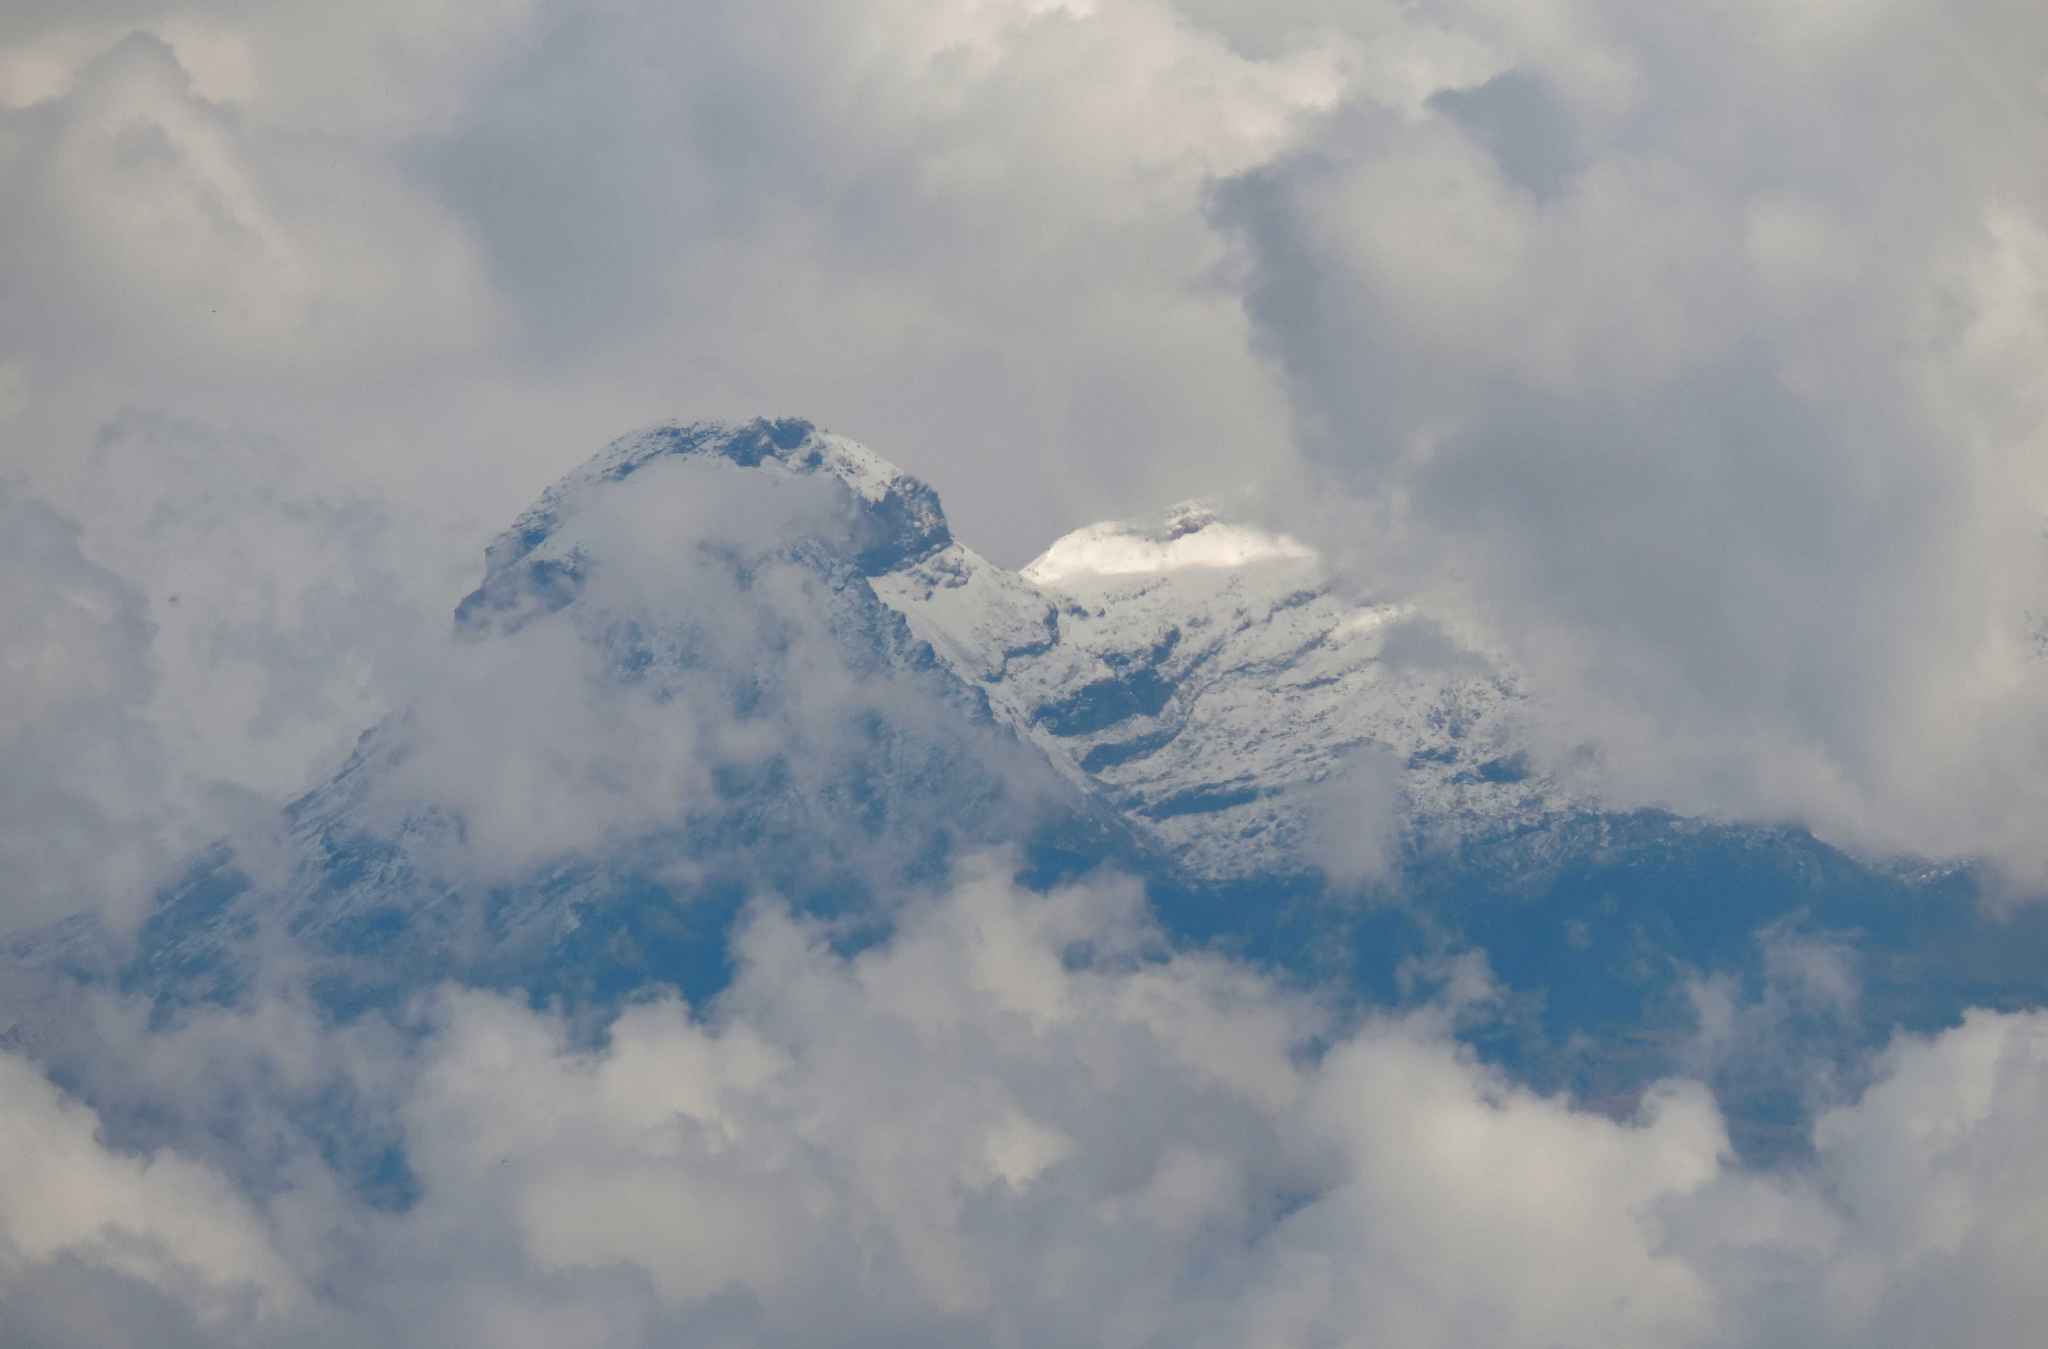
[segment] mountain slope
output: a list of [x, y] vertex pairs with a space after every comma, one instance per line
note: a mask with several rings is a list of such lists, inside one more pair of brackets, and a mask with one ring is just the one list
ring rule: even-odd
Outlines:
[[[23, 1043], [62, 1038], [63, 987], [112, 983], [173, 1015], [196, 1000], [241, 1002], [265, 979], [294, 981], [342, 1020], [447, 981], [522, 991], [603, 1017], [654, 987], [677, 986], [699, 1007], [730, 979], [726, 933], [741, 906], [765, 894], [832, 919], [836, 941], [865, 943], [972, 850], [1009, 849], [1030, 883], [1103, 865], [1142, 877], [1169, 941], [1222, 946], [1357, 1003], [1409, 1003], [1451, 977], [1477, 988], [1463, 1035], [1522, 1078], [1626, 1107], [1648, 1081], [1681, 1069], [1716, 1083], [1746, 1147], [1789, 1146], [1818, 1102], [1786, 1097], [1811, 1060], [1850, 1062], [1900, 1024], [1931, 1030], [1971, 1004], [2038, 1004], [2048, 961], [2048, 918], [1986, 916], [1967, 868], [1880, 865], [1847, 857], [1792, 826], [1701, 821], [1577, 800], [1531, 766], [1520, 745], [1528, 702], [1513, 671], [1411, 608], [1347, 600], [1301, 544], [1186, 505], [1152, 521], [1088, 526], [1013, 574], [954, 540], [933, 491], [847, 439], [784, 420], [657, 426], [619, 439], [554, 486], [487, 549], [482, 583], [460, 603], [440, 678], [413, 705], [369, 731], [341, 771], [281, 813], [274, 837], [228, 841], [194, 862], [127, 947], [77, 921], [17, 941], [0, 987]], [[1708, 1022], [1770, 1045], [1770, 1053], [1736, 1054], [1709, 1044]]]
[[746, 895], [773, 890], [815, 911], [873, 915], [902, 887], [942, 875], [959, 847], [1016, 844], [1039, 857], [1128, 853], [1120, 823], [999, 724], [981, 691], [956, 679], [873, 592], [868, 578], [951, 545], [935, 495], [852, 443], [788, 421], [660, 427], [620, 439], [559, 483], [488, 549], [484, 581], [456, 610], [457, 642], [438, 688], [370, 732], [337, 776], [292, 806], [270, 859], [228, 850], [204, 860], [147, 927], [127, 983], [181, 996], [233, 997], [265, 944], [283, 941], [308, 953], [328, 1006], [388, 1000], [441, 978], [603, 1001], [656, 979], [708, 993], [724, 978], [723, 929]]
[[997, 713], [1076, 778], [1104, 794], [1162, 854], [1191, 876], [1215, 880], [1312, 872], [1354, 877], [1371, 871], [1404, 832], [1510, 827], [1562, 808], [1555, 784], [1532, 778], [1514, 740], [1519, 697], [1513, 676], [1452, 641], [1425, 616], [1400, 606], [1358, 606], [1335, 593], [1310, 550], [1187, 505], [1152, 524], [1098, 524], [1063, 538], [1020, 574], [1005, 573], [956, 543], [874, 579], [876, 589], [960, 676], [984, 689]]

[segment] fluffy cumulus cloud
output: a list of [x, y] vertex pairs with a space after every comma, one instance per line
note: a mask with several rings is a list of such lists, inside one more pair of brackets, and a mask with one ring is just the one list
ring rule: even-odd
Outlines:
[[[1363, 596], [1426, 609], [1519, 667], [1544, 710], [1542, 761], [1612, 801], [1801, 821], [1865, 849], [1990, 858], [2025, 894], [2045, 876], [2048, 228], [2042, 19], [2026, 4], [1379, 0], [444, 0], [347, 4], [14, 0], [0, 32], [0, 935], [97, 913], [129, 933], [161, 881], [219, 835], [259, 843], [282, 801], [321, 782], [365, 729], [405, 709], [430, 732], [390, 789], [461, 807], [480, 876], [659, 827], [778, 746], [817, 766], [901, 690], [851, 674], [815, 635], [831, 622], [801, 567], [728, 568], [766, 520], [829, 519], [837, 503], [800, 485], [716, 489], [684, 467], [576, 524], [633, 559], [592, 575], [592, 612], [673, 614], [721, 656], [665, 690], [627, 689], [559, 624], [465, 645], [448, 624], [486, 539], [596, 444], [655, 417], [800, 413], [865, 441], [939, 487], [961, 540], [1014, 565], [1072, 527], [1254, 482], [1276, 535], [1314, 545]], [[2043, 1320], [2048, 1023], [1983, 1009], [1838, 1078], [1786, 1051], [1770, 1070], [1822, 1108], [1802, 1150], [1768, 1171], [1738, 1164], [1707, 1088], [1666, 1081], [1615, 1117], [1527, 1090], [1458, 1044], [1493, 994], [1474, 962], [1436, 1004], [1361, 1017], [1220, 956], [1171, 951], [1134, 886], [1107, 877], [1036, 894], [986, 858], [934, 887], [889, 890], [890, 934], [832, 927], [757, 887], [716, 1000], [636, 1002], [609, 1024], [454, 984], [338, 1024], [280, 969], [235, 1006], [163, 1007], [103, 985], [54, 996], [0, 1046], [0, 1344], [418, 1344], [2012, 1345]], [[1850, 957], [1785, 929], [1773, 936], [1762, 1001], [1706, 976], [1691, 983], [1700, 1072], [1781, 1054], [1783, 1026], [1849, 1015]], [[775, 717], [751, 729], [709, 708], [771, 647], [784, 661]], [[1330, 832], [1373, 871], [1335, 794]]]
[[353, 7], [33, 6], [10, 13], [0, 52], [8, 134], [7, 387], [22, 459], [39, 476], [65, 478], [73, 447], [124, 400], [259, 426], [494, 526], [572, 458], [564, 448], [667, 413], [801, 412], [877, 443], [934, 478], [992, 548], [1020, 562], [1066, 525], [1153, 501], [1166, 468], [1196, 491], [1285, 456], [1284, 404], [1247, 346], [1228, 242], [1202, 215], [1210, 183], [1262, 162], [1341, 92], [1341, 54], [1325, 43], [1253, 60], [1164, 5], [402, 5]]
[[[12, 7], [0, 31], [0, 201], [10, 246], [0, 264], [0, 419], [10, 474], [86, 522], [129, 527], [92, 443], [142, 416], [169, 417], [185, 444], [281, 446], [329, 501], [397, 504], [376, 566], [431, 583], [588, 445], [656, 415], [798, 411], [878, 445], [943, 491], [964, 538], [1014, 564], [1071, 525], [1261, 480], [1369, 592], [1466, 611], [1554, 698], [1556, 759], [1593, 766], [1615, 799], [1803, 819], [1857, 845], [1993, 855], [2026, 881], [2047, 866], [2031, 828], [2042, 756], [2041, 340], [2040, 26], [2023, 8], [1808, 5], [1234, 3], [497, 3], [247, 7], [109, 2]], [[392, 704], [361, 677], [392, 662], [371, 624], [340, 653], [333, 627], [281, 659], [324, 666], [322, 699]], [[265, 786], [340, 732], [271, 718], [262, 770], [208, 769]], [[162, 444], [129, 456], [153, 488], [189, 468]], [[300, 522], [288, 573], [338, 546]]]
[[11, 1160], [0, 1178], [0, 1267], [11, 1334], [28, 1342], [90, 1342], [112, 1329], [108, 1343], [130, 1340], [146, 1322], [120, 1326], [124, 1318], [161, 1317], [172, 1338], [182, 1331], [202, 1343], [212, 1331], [251, 1321], [271, 1321], [303, 1302], [303, 1291], [273, 1245], [260, 1218], [216, 1170], [170, 1152], [140, 1159], [107, 1150], [96, 1138], [94, 1112], [62, 1096], [33, 1065], [10, 1053], [0, 1058], [0, 1082], [6, 1089], [0, 1124]]
[[2037, 1015], [1976, 1013], [1956, 1030], [1894, 1044], [1872, 1088], [1819, 1120], [1809, 1166], [1766, 1176], [1733, 1165], [1716, 1105], [1699, 1085], [1663, 1083], [1621, 1121], [1517, 1088], [1454, 1044], [1451, 1003], [1341, 1028], [1315, 1002], [1216, 956], [1166, 953], [1133, 885], [1108, 879], [1043, 895], [1015, 887], [1000, 859], [979, 859], [879, 945], [845, 955], [825, 928], [765, 902], [742, 925], [735, 984], [705, 1008], [660, 998], [626, 1011], [597, 1046], [520, 1000], [450, 988], [411, 1011], [411, 1035], [355, 1035], [342, 1053], [291, 1009], [198, 1013], [176, 1030], [130, 1030], [131, 1050], [169, 1062], [188, 1101], [265, 1075], [311, 1093], [344, 1081], [395, 1119], [418, 1192], [403, 1211], [366, 1209], [337, 1184], [311, 1143], [280, 1125], [281, 1160], [253, 1199], [230, 1183], [238, 1159], [110, 1148], [90, 1112], [9, 1055], [0, 1184], [0, 1305], [31, 1344], [151, 1342], [158, 1325], [198, 1343], [730, 1344], [1703, 1345], [2010, 1343], [2041, 1316], [2039, 1203], [2048, 1163], [2036, 1123], [2048, 1088], [2048, 1029]]
[[1613, 791], [1697, 809], [1794, 813], [1869, 845], [1994, 853], [2036, 878], [2045, 860], [2029, 837], [2043, 761], [2040, 623], [2044, 594], [2041, 346], [2043, 330], [2040, 23], [2009, 7], [1640, 5], [1446, 6], [1491, 61], [1405, 109], [1370, 95], [1351, 99], [1299, 147], [1229, 185], [1223, 199], [1257, 259], [1247, 295], [1263, 341], [1287, 371], [1308, 452], [1374, 506], [1366, 531], [1350, 511], [1332, 516], [1368, 585], [1433, 590], [1478, 610], [1560, 699], [1560, 747], [1601, 749]]

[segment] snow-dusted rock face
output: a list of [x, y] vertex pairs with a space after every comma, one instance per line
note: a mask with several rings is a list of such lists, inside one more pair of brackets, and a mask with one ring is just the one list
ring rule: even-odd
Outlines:
[[[457, 635], [413, 704], [366, 734], [352, 762], [280, 814], [273, 833], [223, 841], [169, 888], [132, 942], [112, 942], [81, 918], [0, 950], [0, 1029], [28, 1046], [58, 1044], [74, 1021], [62, 990], [101, 981], [166, 1009], [236, 999], [284, 968], [335, 1018], [396, 1006], [446, 980], [604, 1013], [659, 987], [676, 987], [700, 1007], [728, 985], [734, 915], [764, 896], [829, 919], [836, 940], [882, 930], [968, 851], [1000, 850], [1034, 886], [1108, 865], [1140, 875], [1172, 942], [1222, 946], [1373, 1000], [1405, 999], [1403, 974], [1482, 951], [1501, 989], [1498, 1023], [1473, 1042], [1527, 1080], [1619, 1103], [1685, 1062], [1703, 990], [1774, 988], [1786, 942], [1859, 943], [1868, 1009], [1821, 1027], [1815, 1054], [1878, 1043], [1896, 1025], [1940, 1027], [1965, 1005], [2039, 1002], [2048, 919], [1980, 921], [1970, 876], [1954, 868], [1873, 868], [1792, 827], [1692, 820], [1573, 801], [1519, 752], [1528, 701], [1511, 671], [1417, 610], [1347, 598], [1307, 546], [1198, 506], [1077, 530], [1013, 573], [954, 541], [933, 491], [848, 440], [785, 420], [658, 426], [621, 438], [556, 485], [489, 547], [482, 584], [457, 609]], [[1800, 1136], [1775, 1068], [1746, 1079], [1715, 1069], [1737, 1136], [1764, 1150]], [[359, 1159], [365, 1186], [384, 1173], [374, 1147]], [[1369, 885], [1391, 902], [1355, 903]]]
[[458, 606], [446, 670], [408, 708], [367, 732], [351, 762], [292, 806], [260, 855], [228, 844], [199, 860], [146, 924], [122, 980], [166, 998], [232, 997], [270, 943], [290, 942], [333, 1007], [397, 998], [444, 977], [599, 1001], [652, 978], [715, 989], [723, 923], [748, 894], [768, 891], [825, 911], [858, 913], [943, 872], [954, 849], [1009, 845], [1049, 874], [1109, 863], [1170, 884], [1327, 878], [1339, 891], [1401, 872], [1417, 843], [1451, 832], [1495, 837], [1554, 808], [1517, 754], [1514, 680], [1412, 611], [1346, 600], [1301, 543], [1184, 506], [1149, 524], [1103, 523], [1072, 533], [1015, 574], [954, 541], [934, 492], [855, 443], [794, 420], [654, 426], [618, 439], [556, 484], [487, 548], [482, 584]]
[[457, 624], [470, 628], [516, 625], [531, 615], [561, 607], [577, 593], [591, 550], [561, 538], [564, 526], [593, 505], [622, 493], [624, 480], [656, 464], [693, 460], [721, 460], [783, 480], [810, 478], [839, 482], [848, 489], [852, 510], [841, 554], [849, 555], [858, 570], [870, 576], [919, 561], [952, 543], [938, 498], [930, 488], [850, 439], [819, 431], [807, 422], [787, 418], [736, 423], [659, 424], [620, 437], [551, 487], [486, 549], [486, 574], [481, 586], [457, 607]]
[[637, 488], [629, 479], [669, 460], [721, 460], [780, 479], [843, 484], [852, 515], [831, 551], [850, 572], [839, 584], [862, 587], [902, 616], [945, 668], [987, 699], [989, 711], [1077, 786], [1097, 796], [1177, 870], [1208, 880], [1321, 871], [1341, 880], [1374, 872], [1397, 834], [1525, 822], [1547, 811], [1554, 786], [1531, 776], [1514, 740], [1519, 697], [1513, 675], [1411, 609], [1357, 604], [1333, 590], [1313, 549], [1189, 503], [1149, 522], [1099, 522], [1064, 536], [1018, 574], [1004, 571], [953, 539], [933, 490], [853, 441], [787, 420], [654, 426], [620, 438], [558, 483], [488, 548], [485, 581], [458, 609], [458, 624], [470, 631], [510, 631], [579, 597], [605, 540], [580, 535], [578, 518]]
[[930, 560], [952, 546], [935, 494], [858, 446], [794, 420], [659, 426], [621, 438], [556, 485], [488, 548], [484, 581], [456, 610], [458, 642], [416, 702], [368, 732], [348, 765], [288, 809], [284, 844], [259, 877], [235, 854], [208, 859], [146, 931], [138, 983], [191, 991], [234, 987], [248, 936], [282, 928], [307, 949], [341, 1003], [368, 989], [396, 992], [445, 976], [585, 996], [711, 956], [733, 904], [767, 891], [819, 909], [857, 909], [939, 874], [954, 847], [1043, 845], [1082, 856], [1129, 855], [1128, 833], [1110, 810], [998, 723], [979, 687], [956, 676], [871, 589], [868, 578]]
[[1436, 832], [1468, 823], [1505, 824], [1545, 813], [1550, 785], [1531, 775], [1514, 739], [1520, 697], [1512, 676], [1410, 608], [1356, 604], [1332, 589], [1315, 552], [1294, 540], [1221, 519], [1209, 508], [1189, 503], [1152, 522], [1095, 524], [1063, 537], [1018, 574], [1006, 573], [957, 543], [870, 581], [961, 676], [980, 683], [998, 714], [1068, 771], [1099, 789], [1188, 873], [1209, 879], [1322, 871], [1341, 878], [1372, 871], [1398, 830]]

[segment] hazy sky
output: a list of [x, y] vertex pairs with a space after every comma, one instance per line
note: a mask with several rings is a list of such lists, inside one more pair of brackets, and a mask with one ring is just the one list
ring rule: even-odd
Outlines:
[[[0, 25], [0, 933], [94, 909], [131, 920], [165, 867], [329, 772], [365, 725], [446, 685], [449, 611], [480, 575], [482, 546], [547, 484], [618, 433], [657, 418], [796, 414], [858, 439], [939, 488], [959, 538], [1012, 567], [1077, 525], [1223, 493], [1315, 544], [1360, 596], [1426, 605], [1526, 671], [1549, 763], [1578, 765], [1613, 802], [1803, 822], [1849, 847], [1987, 858], [2023, 900], [2048, 882], [2048, 16], [2024, 0], [1073, 0], [221, 0], [7, 0]], [[1240, 969], [1195, 959], [1098, 980], [1060, 966], [1062, 933], [1151, 941], [1120, 890], [1047, 900], [972, 874], [863, 962], [842, 960], [784, 913], [759, 913], [730, 1017], [709, 1030], [666, 1003], [642, 1009], [597, 1058], [540, 1012], [449, 992], [405, 1054], [284, 1001], [208, 1015], [168, 1039], [109, 1003], [104, 1066], [203, 1113], [259, 1079], [307, 1094], [344, 1080], [404, 1128], [433, 1199], [402, 1219], [350, 1209], [310, 1153], [279, 1142], [276, 1186], [237, 1189], [231, 1158], [119, 1153], [32, 1063], [1, 1053], [0, 1212], [0, 1292], [39, 1345], [88, 1309], [198, 1344], [286, 1326], [292, 1342], [629, 1343], [666, 1334], [937, 1343], [970, 1322], [996, 1343], [1074, 1341], [1062, 1304], [1103, 1341], [1438, 1344], [2015, 1343], [2036, 1261], [2048, 1036], [2038, 1017], [1981, 1015], [1937, 1041], [1900, 1041], [1870, 1095], [1824, 1119], [1817, 1173], [1795, 1184], [1734, 1168], [1704, 1089], [1675, 1085], [1630, 1126], [1572, 1112], [1491, 1078], [1450, 1044], [1457, 997], [1303, 1062], [1319, 1013]], [[1324, 1196], [1255, 1252], [1214, 1256], [1200, 1297], [1174, 1282], [1205, 1242], [1270, 1221], [1260, 1195]], [[890, 1148], [902, 1100], [924, 1101], [931, 1162]], [[979, 1228], [935, 1174], [1017, 1201]], [[467, 1141], [500, 1126], [506, 1179], [477, 1175]], [[668, 1099], [632, 1056], [694, 1064]], [[894, 1059], [867, 1056], [880, 1024], [918, 1028]], [[1110, 1158], [1034, 1192], [1032, 1179], [1068, 1155]], [[896, 983], [930, 977], [930, 1003], [904, 1007]]]

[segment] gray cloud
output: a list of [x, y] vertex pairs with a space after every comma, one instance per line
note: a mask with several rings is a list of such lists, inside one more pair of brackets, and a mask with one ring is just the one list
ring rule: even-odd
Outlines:
[[1247, 353], [1224, 238], [1201, 214], [1206, 183], [1261, 161], [1338, 89], [1333, 54], [1312, 51], [1255, 62], [1149, 3], [1084, 13], [1012, 3], [968, 11], [794, 3], [765, 6], [458, 5], [327, 10], [133, 6], [94, 21], [15, 20], [16, 93], [9, 173], [13, 336], [2, 339], [24, 395], [18, 456], [40, 481], [63, 480], [74, 448], [124, 401], [247, 424], [418, 497], [482, 532], [507, 517], [589, 443], [657, 416], [798, 412], [875, 442], [935, 481], [983, 548], [1017, 563], [1070, 525], [1230, 482], [1286, 459], [1283, 406], [1265, 368]]
[[978, 859], [940, 893], [915, 899], [893, 937], [854, 956], [833, 952], [828, 929], [762, 903], [740, 931], [736, 983], [707, 1008], [658, 999], [626, 1011], [596, 1048], [520, 1000], [448, 988], [421, 1009], [426, 1037], [330, 1036], [290, 1009], [195, 1011], [177, 1031], [129, 1033], [151, 1092], [196, 1102], [269, 1078], [257, 1097], [347, 1081], [388, 1104], [419, 1180], [419, 1199], [404, 1212], [370, 1213], [347, 1196], [303, 1137], [254, 1199], [240, 1196], [220, 1168], [170, 1147], [131, 1157], [97, 1140], [98, 1119], [9, 1052], [0, 1169], [0, 1296], [13, 1324], [61, 1324], [83, 1300], [99, 1319], [163, 1315], [203, 1343], [760, 1343], [1111, 1343], [1843, 1345], [2006, 1342], [2040, 1314], [2038, 1202], [2048, 1169], [2036, 1122], [2048, 1081], [2048, 1034], [2037, 1015], [1978, 1013], [1937, 1038], [1898, 1038], [1868, 1090], [1820, 1119], [1811, 1168], [1761, 1176], [1735, 1167], [1713, 1098], [1698, 1084], [1666, 1082], [1622, 1123], [1513, 1086], [1454, 1046], [1448, 1027], [1474, 988], [1414, 1013], [1336, 1029], [1316, 1006], [1244, 967], [1197, 953], [1164, 958], [1135, 886], [1107, 880], [1041, 895], [1013, 887], [1001, 859]]
[[0, 802], [0, 931], [102, 908], [132, 914], [179, 840], [164, 835], [175, 814], [162, 799], [164, 756], [142, 714], [153, 687], [148, 655], [151, 635], [141, 599], [119, 576], [87, 560], [79, 550], [76, 527], [45, 507], [0, 491], [0, 663], [7, 694], [0, 717]]
[[[0, 928], [95, 911], [129, 920], [169, 865], [321, 776], [363, 727], [410, 703], [443, 735], [399, 786], [458, 801], [508, 860], [597, 845], [695, 799], [712, 767], [750, 752], [731, 726], [588, 697], [593, 673], [539, 627], [508, 653], [456, 646], [446, 626], [485, 539], [591, 445], [656, 416], [800, 412], [868, 441], [940, 487], [961, 537], [1012, 564], [1071, 526], [1258, 479], [1370, 589], [1515, 657], [1554, 713], [1551, 748], [1619, 798], [1801, 819], [1869, 848], [1988, 854], [2028, 884], [2042, 875], [2043, 360], [2042, 21], [2024, 6], [1168, 3], [156, 4], [95, 0], [0, 15]], [[974, 871], [935, 894], [901, 894], [903, 929], [858, 956], [762, 896], [722, 1002], [636, 1006], [602, 1042], [520, 1002], [460, 988], [339, 1032], [287, 993], [155, 1024], [143, 1005], [94, 992], [42, 1062], [0, 1053], [0, 1343], [847, 1343], [2012, 1344], [2040, 1320], [2041, 1018], [1981, 1011], [1933, 1039], [1899, 1036], [1866, 1090], [1791, 1057], [1764, 1065], [1831, 1110], [1804, 1170], [1742, 1171], [1703, 1087], [1669, 1083], [1623, 1123], [1518, 1089], [1455, 1048], [1452, 1006], [1347, 1027], [1241, 965], [1162, 951], [1131, 890], [1109, 880], [1043, 897]], [[1792, 942], [1755, 1007], [1702, 983], [1700, 1056], [1774, 1053], [1780, 1025], [1854, 995], [1824, 944]], [[841, 715], [884, 696], [816, 659], [775, 728], [827, 757]], [[408, 1210], [350, 1191], [365, 1164], [307, 1129], [309, 1102], [331, 1105], [365, 1149], [403, 1142], [421, 1188]], [[648, 521], [609, 521], [669, 590], [609, 597], [618, 608], [697, 604], [716, 590]], [[1371, 871], [1380, 849], [1331, 828], [1332, 866]], [[1369, 765], [1330, 798], [1341, 819], [1381, 794]], [[699, 531], [747, 524], [746, 501], [721, 497]], [[809, 632], [800, 584], [766, 610]], [[1446, 659], [1418, 620], [1411, 658]]]
[[1487, 34], [1509, 72], [1433, 95], [1418, 116], [1371, 96], [1356, 98], [1310, 145], [1232, 183], [1220, 200], [1258, 259], [1249, 304], [1296, 392], [1304, 443], [1344, 484], [1390, 511], [1400, 528], [1351, 545], [1365, 574], [1460, 594], [1560, 698], [1568, 730], [1609, 748], [1614, 787], [1692, 809], [1801, 816], [1863, 845], [1993, 852], [2038, 878], [2044, 858], [2015, 829], [2041, 764], [2040, 675], [2031, 635], [2044, 597], [2039, 382], [2019, 372], [2041, 341], [2042, 182], [2030, 139], [2042, 120], [2030, 64], [2043, 34], [2000, 13], [1914, 13], [1882, 6], [1742, 12], [1614, 7], [1556, 15], [1556, 27]]
[[1059, 7], [449, 5], [325, 13], [141, 6], [13, 15], [0, 70], [11, 140], [1, 399], [14, 471], [92, 523], [83, 449], [125, 401], [292, 448], [335, 495], [399, 499], [418, 511], [407, 572], [444, 564], [446, 532], [481, 539], [590, 442], [655, 415], [800, 410], [876, 443], [941, 487], [965, 538], [1014, 563], [1066, 526], [1255, 477], [1287, 479], [1297, 441], [1361, 500], [1329, 521], [1372, 584], [1457, 598], [1556, 695], [1560, 743], [1604, 745], [1613, 791], [1690, 808], [1801, 816], [1847, 842], [1993, 854], [2028, 876], [2042, 863], [2017, 809], [2038, 773], [2037, 619], [2044, 610], [2032, 363], [2039, 343], [2040, 187], [2028, 136], [2034, 25], [1993, 12], [1936, 21], [1880, 6], [1735, 12], [1430, 8], [1125, 3]]

